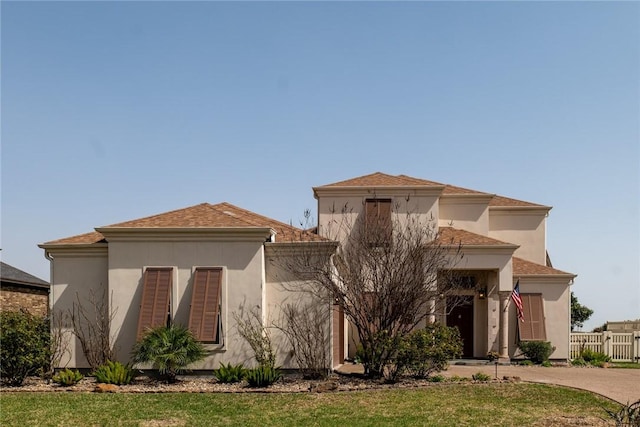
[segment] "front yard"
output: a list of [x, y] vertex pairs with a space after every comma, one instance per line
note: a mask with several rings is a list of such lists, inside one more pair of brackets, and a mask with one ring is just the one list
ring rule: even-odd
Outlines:
[[129, 426], [208, 426], [212, 425], [285, 426], [313, 425], [324, 426], [342, 425], [357, 426], [385, 425], [470, 426], [490, 425], [495, 426], [531, 425], [548, 426], [586, 426], [607, 425], [604, 407], [612, 409], [617, 407], [609, 401], [587, 392], [547, 385], [518, 383], [455, 384], [447, 382], [413, 389], [387, 389], [345, 392], [313, 393], [126, 393], [101, 394], [82, 392], [12, 392], [5, 388], [0, 395], [0, 424], [4, 426], [36, 425], [41, 426], [114, 425]]

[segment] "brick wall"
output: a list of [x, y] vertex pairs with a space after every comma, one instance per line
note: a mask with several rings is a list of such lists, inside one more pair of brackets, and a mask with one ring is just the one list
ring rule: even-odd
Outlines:
[[49, 306], [48, 299], [48, 290], [44, 289], [17, 287], [18, 286], [3, 285], [0, 289], [0, 310], [5, 311], [17, 311], [21, 308], [28, 310], [31, 314], [43, 316], [47, 315]]

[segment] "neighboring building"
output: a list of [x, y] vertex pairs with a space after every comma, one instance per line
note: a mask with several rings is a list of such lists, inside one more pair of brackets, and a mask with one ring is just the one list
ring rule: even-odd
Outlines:
[[[92, 232], [41, 244], [52, 264], [51, 308], [55, 310], [68, 310], [77, 299], [87, 298], [89, 294], [104, 295], [114, 313], [112, 328], [115, 347], [120, 359], [126, 361], [135, 341], [146, 327], [167, 323], [167, 318], [189, 326], [211, 353], [196, 369], [216, 369], [220, 363], [251, 363], [252, 352], [238, 335], [234, 314], [255, 308], [264, 320], [278, 319], [281, 304], [303, 298], [303, 294], [287, 291], [281, 269], [287, 262], [270, 262], [276, 257], [286, 257], [288, 251], [312, 246], [328, 253], [335, 251], [336, 243], [328, 239], [330, 222], [338, 215], [333, 207], [349, 205], [353, 214], [362, 215], [369, 209], [388, 210], [388, 216], [410, 211], [437, 221], [441, 234], [463, 245], [464, 259], [456, 268], [472, 279], [475, 288], [461, 293], [468, 294], [469, 303], [440, 318], [448, 324], [458, 326], [465, 341], [465, 357], [485, 357], [488, 351], [499, 351], [502, 357], [517, 357], [517, 338], [549, 341], [555, 348], [553, 359], [568, 359], [570, 320], [570, 285], [575, 275], [552, 268], [547, 262], [545, 227], [549, 207], [410, 177], [374, 174], [313, 188], [318, 204], [318, 228], [305, 231], [225, 203], [200, 205], [96, 229]], [[348, 323], [336, 310], [325, 320], [332, 339], [327, 349], [335, 367], [355, 351]], [[518, 279], [525, 304], [525, 322], [518, 323], [509, 295]], [[285, 367], [294, 367], [290, 347], [278, 337], [278, 361]], [[77, 342], [64, 364], [71, 367], [87, 367]]]
[[0, 262], [0, 309], [3, 311], [17, 311], [23, 309], [28, 311], [32, 314], [40, 316], [47, 316], [49, 307], [49, 283], [21, 270], [3, 262]]

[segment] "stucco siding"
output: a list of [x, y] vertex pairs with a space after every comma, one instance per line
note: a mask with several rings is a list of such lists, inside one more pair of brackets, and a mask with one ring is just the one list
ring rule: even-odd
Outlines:
[[223, 271], [221, 320], [223, 342], [219, 345], [207, 345], [210, 352], [204, 361], [191, 367], [195, 369], [213, 369], [218, 367], [220, 362], [231, 362], [236, 363], [250, 361], [251, 357], [249, 346], [238, 336], [233, 313], [261, 306], [263, 283], [263, 248], [261, 242], [178, 242], [113, 242], [109, 244], [109, 287], [113, 294], [113, 304], [118, 310], [113, 322], [114, 328], [118, 330], [115, 341], [116, 346], [125, 350], [119, 354], [119, 360], [129, 361], [130, 349], [135, 345], [139, 312], [142, 295], [142, 283], [145, 267], [173, 267], [174, 271], [171, 310], [173, 321], [188, 326], [193, 276], [195, 267], [222, 267]]
[[438, 225], [444, 227], [449, 226], [482, 235], [488, 235], [489, 231], [489, 221], [488, 202], [481, 203], [466, 201], [456, 198], [447, 198], [441, 197], [439, 203], [439, 218]]
[[[106, 250], [103, 254], [76, 254], [69, 257], [63, 253], [53, 253], [53, 265], [51, 277], [50, 302], [55, 325], [57, 316], [63, 313], [67, 313], [73, 309], [73, 305], [79, 301], [85, 310], [91, 310], [95, 307], [89, 302], [92, 300], [97, 301], [105, 297], [108, 280], [108, 262]], [[65, 330], [66, 351], [58, 366], [62, 367], [69, 366], [77, 368], [89, 368], [79, 341], [71, 333], [72, 329], [69, 325]]]
[[410, 218], [415, 219], [423, 224], [437, 223], [439, 215], [439, 207], [435, 196], [412, 195], [411, 192], [399, 194], [397, 192], [373, 191], [368, 192], [364, 190], [361, 194], [350, 196], [328, 196], [320, 198], [318, 202], [318, 234], [333, 240], [343, 241], [347, 232], [353, 230], [354, 225], [364, 216], [364, 204], [367, 199], [392, 199], [392, 218], [399, 223], [400, 227]]
[[[567, 360], [569, 356], [570, 314], [570, 289], [566, 279], [558, 279], [554, 280], [550, 278], [541, 279], [533, 278], [520, 278], [520, 292], [523, 294], [531, 293], [536, 294], [542, 294], [544, 310], [546, 335], [548, 341], [555, 347], [555, 351], [551, 355], [551, 359]], [[510, 322], [510, 343], [516, 343], [518, 320], [516, 314], [515, 304], [511, 303], [509, 316]], [[521, 355], [516, 344], [510, 345], [511, 357]]]
[[545, 215], [540, 213], [530, 214], [521, 212], [497, 211], [491, 210], [489, 218], [489, 232], [488, 236], [502, 241], [515, 244], [519, 246], [514, 255], [523, 259], [537, 263], [542, 265], [546, 265], [546, 224]]

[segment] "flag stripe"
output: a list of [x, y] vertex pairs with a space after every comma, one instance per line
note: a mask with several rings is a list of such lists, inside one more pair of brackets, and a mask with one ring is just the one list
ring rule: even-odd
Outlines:
[[517, 316], [520, 321], [522, 322], [526, 321], [524, 319], [523, 304], [522, 299], [520, 295], [519, 284], [519, 280], [518, 280], [511, 294], [511, 298], [516, 306], [517, 312]]

